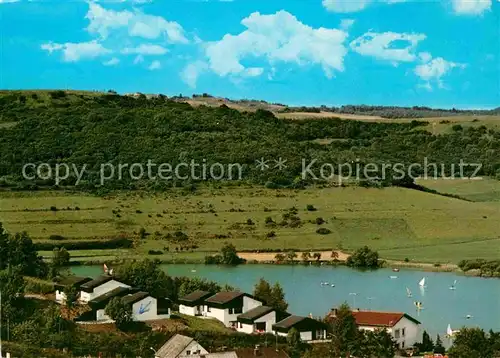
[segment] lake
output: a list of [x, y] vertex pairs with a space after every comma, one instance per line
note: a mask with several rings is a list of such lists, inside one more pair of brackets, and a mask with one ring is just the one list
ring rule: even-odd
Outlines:
[[[404, 270], [397, 272], [387, 269], [363, 272], [344, 267], [326, 267], [295, 265], [251, 265], [225, 267], [201, 265], [162, 265], [163, 269], [171, 276], [201, 277], [216, 281], [222, 284], [227, 283], [243, 291], [251, 293], [260, 276], [272, 283], [279, 282], [284, 289], [291, 314], [323, 316], [332, 308], [346, 302], [352, 307], [363, 309], [405, 312], [422, 322], [422, 326], [435, 338], [436, 333], [445, 336], [448, 323], [454, 329], [478, 326], [486, 330], [500, 331], [500, 280], [491, 278], [468, 277], [451, 273]], [[102, 273], [102, 266], [74, 266], [71, 271], [80, 276], [96, 276]], [[426, 276], [426, 289], [421, 289], [417, 283]], [[415, 300], [423, 303], [423, 309], [418, 311], [414, 304]], [[456, 290], [449, 290], [455, 279], [457, 281]], [[406, 286], [412, 291], [412, 298], [407, 297]], [[321, 282], [333, 283], [335, 287], [321, 285]], [[467, 314], [473, 317], [467, 319]]]

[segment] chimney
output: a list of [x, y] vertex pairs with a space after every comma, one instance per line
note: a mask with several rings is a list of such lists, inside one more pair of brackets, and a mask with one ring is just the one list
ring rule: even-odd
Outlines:
[[330, 316], [332, 317], [336, 317], [337, 315], [337, 308], [332, 308], [330, 312]]
[[254, 352], [254, 356], [260, 356], [261, 354], [260, 347], [261, 346], [257, 344], [256, 346], [255, 344]]

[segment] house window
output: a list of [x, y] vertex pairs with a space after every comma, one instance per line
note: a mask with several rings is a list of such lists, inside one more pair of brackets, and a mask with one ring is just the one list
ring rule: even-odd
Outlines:
[[400, 331], [401, 330], [397, 329], [395, 331], [395, 337], [396, 339], [400, 338]]
[[405, 342], [403, 342], [405, 341], [401, 342], [401, 347], [402, 349], [405, 348]]
[[186, 353], [186, 355], [191, 355], [191, 351], [189, 350], [187, 350]]
[[237, 308], [235, 308], [234, 311], [235, 314], [241, 314], [243, 312], [243, 308], [241, 307]]
[[402, 328], [401, 332], [401, 336], [404, 337], [405, 337], [405, 328]]

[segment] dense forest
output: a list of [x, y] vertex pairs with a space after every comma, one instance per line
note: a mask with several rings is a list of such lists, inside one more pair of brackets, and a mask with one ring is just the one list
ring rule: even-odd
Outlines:
[[[195, 107], [160, 96], [154, 98], [122, 96], [113, 93], [105, 94], [56, 91], [34, 92], [4, 92], [0, 93], [0, 187], [15, 189], [31, 189], [55, 187], [54, 178], [27, 180], [22, 177], [23, 166], [28, 163], [47, 163], [54, 167], [58, 162], [80, 166], [86, 165], [86, 171], [77, 188], [81, 190], [95, 190], [100, 187], [99, 171], [103, 163], [145, 163], [149, 160], [159, 163], [169, 163], [173, 166], [181, 162], [216, 163], [241, 163], [245, 169], [241, 181], [273, 187], [302, 187], [317, 180], [310, 176], [302, 178], [304, 164], [316, 160], [316, 174], [321, 163], [330, 163], [335, 167], [344, 163], [355, 163], [363, 169], [368, 163], [376, 163], [379, 171], [382, 163], [401, 163], [408, 167], [413, 163], [424, 163], [424, 157], [430, 162], [443, 164], [442, 176], [457, 172], [460, 161], [483, 164], [477, 175], [500, 176], [500, 132], [483, 126], [464, 129], [458, 125], [448, 134], [433, 135], [425, 130], [426, 121], [414, 120], [404, 123], [374, 123], [334, 118], [319, 120], [290, 120], [278, 119], [269, 111], [240, 112], [223, 105], [219, 107]], [[110, 180], [105, 183], [106, 189], [148, 189], [161, 190], [174, 186], [194, 185], [195, 179], [155, 180], [132, 180], [125, 171], [122, 179]], [[361, 184], [374, 186], [399, 185], [402, 180], [380, 173], [373, 178], [358, 178]], [[261, 158], [271, 159], [286, 158], [286, 167], [281, 170], [263, 170], [254, 164]], [[69, 177], [58, 185], [70, 186], [76, 183], [77, 177], [73, 172]], [[471, 176], [475, 169], [468, 166], [464, 173]], [[423, 168], [412, 169], [412, 174], [423, 174]]]

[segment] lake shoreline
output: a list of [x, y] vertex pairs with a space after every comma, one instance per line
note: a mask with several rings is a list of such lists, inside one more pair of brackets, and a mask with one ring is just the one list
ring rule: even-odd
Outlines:
[[[282, 266], [308, 266], [331, 267], [343, 266], [347, 267], [345, 259], [348, 254], [342, 253], [338, 259], [330, 258], [319, 261], [312, 259], [306, 263], [300, 260], [295, 260], [293, 263], [289, 261], [277, 262], [274, 258], [275, 253], [271, 253], [239, 252], [238, 254], [247, 261], [240, 265], [259, 265]], [[430, 263], [412, 262], [408, 262], [393, 260], [382, 260], [383, 264], [380, 268], [427, 272], [432, 272], [455, 273], [461, 275], [471, 277], [498, 278], [500, 277], [481, 275], [480, 270], [471, 270], [467, 272], [462, 271], [457, 265], [451, 264], [445, 264], [438, 266]], [[99, 259], [95, 260], [89, 259], [77, 260], [71, 261], [71, 266], [95, 266], [105, 264], [119, 264], [129, 260], [156, 259], [162, 264], [169, 265], [195, 265], [204, 264], [204, 260], [184, 258], [173, 259], [157, 258], [153, 256], [145, 257], [139, 257]], [[273, 255], [272, 260], [267, 256]], [[296, 254], [300, 255], [300, 252]]]

